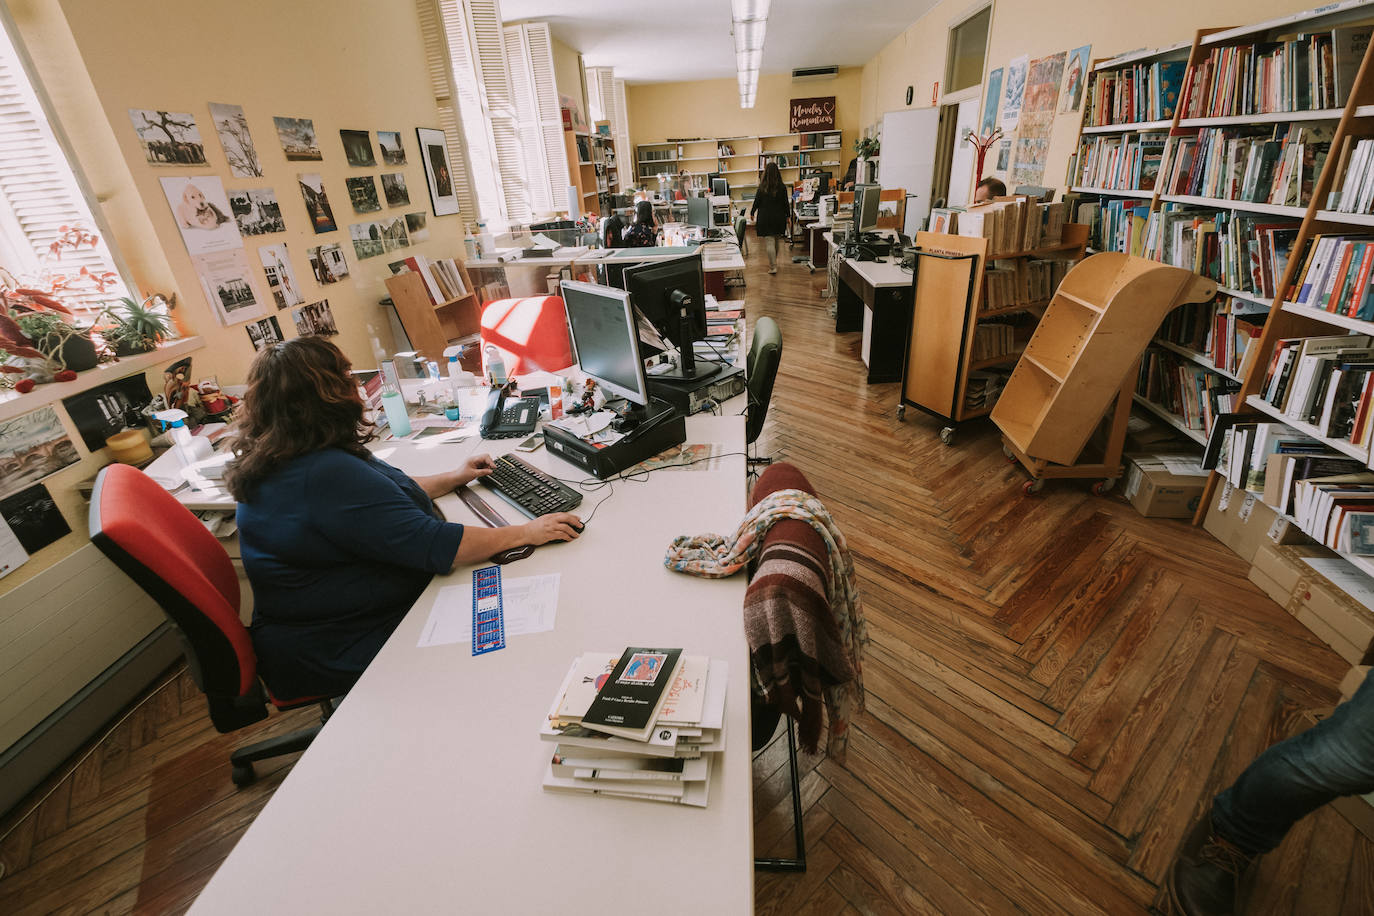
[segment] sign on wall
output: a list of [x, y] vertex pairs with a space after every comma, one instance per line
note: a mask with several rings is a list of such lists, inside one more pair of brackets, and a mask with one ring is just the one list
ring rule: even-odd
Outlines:
[[793, 133], [835, 130], [836, 97], [821, 98], [794, 99], [789, 102], [789, 132]]

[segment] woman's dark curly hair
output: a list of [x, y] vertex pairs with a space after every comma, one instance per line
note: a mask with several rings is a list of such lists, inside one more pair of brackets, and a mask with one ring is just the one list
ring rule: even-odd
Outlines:
[[226, 469], [225, 481], [235, 500], [250, 501], [258, 484], [284, 463], [296, 457], [329, 448], [338, 448], [365, 459], [368, 455], [366, 444], [374, 438], [374, 427], [364, 418], [364, 407], [347, 358], [334, 344], [322, 337], [308, 336], [277, 343], [258, 354], [250, 369], [246, 394], [234, 427], [234, 459]]

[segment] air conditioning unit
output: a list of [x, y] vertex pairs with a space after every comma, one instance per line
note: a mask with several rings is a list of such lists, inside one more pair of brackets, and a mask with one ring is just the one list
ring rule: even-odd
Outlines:
[[839, 68], [836, 64], [829, 66], [801, 68], [792, 70], [792, 77], [793, 81], [828, 80], [836, 78]]

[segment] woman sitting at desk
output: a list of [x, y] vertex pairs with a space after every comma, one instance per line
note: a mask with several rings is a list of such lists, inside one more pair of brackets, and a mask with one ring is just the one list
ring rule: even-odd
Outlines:
[[645, 247], [653, 247], [656, 242], [656, 232], [652, 203], [647, 200], [641, 200], [636, 205], [636, 220], [623, 235], [624, 247], [630, 248]]
[[365, 445], [375, 437], [345, 355], [324, 338], [311, 336], [282, 341], [261, 352], [252, 365], [225, 483], [235, 498], [242, 559], [256, 599], [251, 632], [260, 674], [274, 695], [288, 697], [338, 695], [349, 689], [435, 575], [485, 560], [505, 548], [577, 538], [578, 517], [560, 512], [504, 528], [467, 527], [443, 521], [431, 500], [492, 472], [493, 462], [484, 454], [470, 458], [459, 469], [414, 479], [371, 455]]

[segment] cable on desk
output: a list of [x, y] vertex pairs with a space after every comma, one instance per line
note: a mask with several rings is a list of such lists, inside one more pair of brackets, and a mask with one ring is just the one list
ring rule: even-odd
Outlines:
[[596, 503], [590, 514], [583, 519], [584, 524], [590, 521], [602, 504], [614, 495], [614, 482], [618, 481], [638, 483], [646, 482], [648, 478], [654, 471], [689, 466], [700, 462], [736, 456], [744, 456], [748, 461], [748, 452], [744, 451], [705, 456], [656, 468], [638, 470], [631, 473], [621, 472], [604, 480], [594, 477], [577, 480], [554, 477], [561, 482], [577, 487], [584, 492], [594, 493], [604, 488], [609, 488], [610, 492]]

